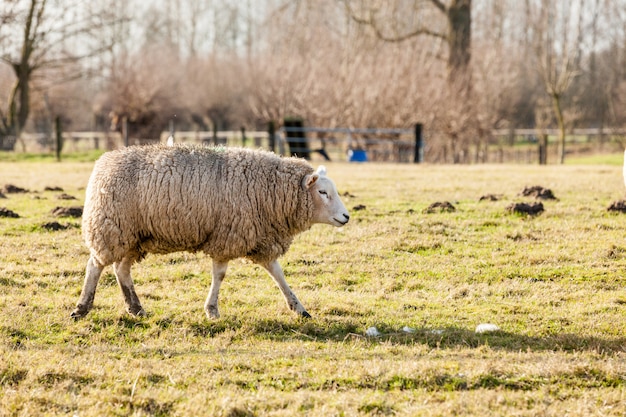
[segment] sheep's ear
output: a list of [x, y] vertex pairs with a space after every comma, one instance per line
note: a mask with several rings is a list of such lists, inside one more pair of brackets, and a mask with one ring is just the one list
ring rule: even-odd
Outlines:
[[325, 166], [324, 165], [320, 165], [317, 169], [316, 172], [317, 174], [325, 176], [327, 175], [327, 170]]
[[315, 183], [319, 178], [319, 174], [317, 173], [316, 173], [309, 175], [305, 176], [304, 181], [304, 185], [306, 189], [310, 189]]

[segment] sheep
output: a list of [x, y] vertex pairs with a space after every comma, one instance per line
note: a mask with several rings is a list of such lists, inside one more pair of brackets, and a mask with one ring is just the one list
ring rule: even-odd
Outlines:
[[281, 157], [266, 151], [238, 148], [189, 146], [178, 144], [171, 146], [164, 145], [134, 146], [105, 153], [96, 163], [87, 185], [82, 225], [83, 239], [90, 252], [81, 293], [71, 317], [77, 319], [86, 315], [92, 308], [97, 284], [104, 267], [112, 264], [129, 313], [138, 317], [146, 314], [135, 291], [130, 272], [131, 266], [150, 253], [163, 254], [181, 251], [203, 252], [212, 258], [212, 281], [204, 309], [209, 320], [219, 318], [218, 294], [230, 260], [246, 258], [263, 267], [271, 276], [281, 291], [290, 309], [305, 318], [310, 316], [287, 283], [277, 259], [288, 250], [294, 237], [317, 223], [341, 227], [348, 223], [350, 216], [339, 196], [334, 182], [326, 176], [326, 170], [322, 165], [316, 171], [303, 159]]

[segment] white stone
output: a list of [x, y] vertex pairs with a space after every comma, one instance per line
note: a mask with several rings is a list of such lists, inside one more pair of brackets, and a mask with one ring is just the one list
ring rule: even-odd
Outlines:
[[477, 326], [475, 330], [476, 333], [484, 333], [500, 331], [501, 330], [497, 325], [489, 323], [482, 323]]
[[373, 337], [377, 337], [381, 335], [381, 334], [377, 328], [373, 326], [367, 329], [365, 333], [368, 336]]

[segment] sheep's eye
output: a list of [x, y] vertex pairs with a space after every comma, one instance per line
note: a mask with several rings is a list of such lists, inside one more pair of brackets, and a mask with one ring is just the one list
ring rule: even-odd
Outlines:
[[319, 190], [319, 192], [322, 196], [323, 195], [327, 196], [327, 192], [323, 190]]

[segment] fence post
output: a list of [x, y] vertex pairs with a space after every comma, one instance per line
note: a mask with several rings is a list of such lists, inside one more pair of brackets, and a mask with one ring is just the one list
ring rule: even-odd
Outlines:
[[242, 137], [242, 147], [245, 147], [246, 145], [246, 141], [245, 128], [243, 125], [240, 129]]
[[56, 116], [55, 120], [56, 146], [56, 157], [57, 161], [61, 162], [61, 153], [63, 145], [62, 128], [61, 120], [60, 116]]
[[275, 151], [275, 126], [274, 121], [269, 121], [268, 126], [268, 146], [270, 151], [273, 152]]
[[[284, 125], [290, 152], [291, 156], [301, 157], [309, 161], [310, 157], [310, 152], [303, 127], [303, 121], [300, 119], [284, 119]], [[290, 132], [290, 128], [294, 128]]]
[[126, 116], [125, 115], [122, 119], [122, 135], [124, 143], [124, 146], [127, 147], [129, 146], [128, 127], [128, 120]]
[[539, 136], [538, 152], [539, 156], [539, 164], [542, 165], [546, 165], [547, 163], [547, 154], [548, 136], [546, 133], [542, 132]]
[[419, 163], [423, 162], [423, 140], [422, 129], [423, 125], [419, 123], [415, 125], [415, 142], [414, 159], [414, 163]]

